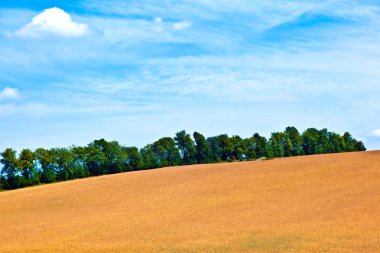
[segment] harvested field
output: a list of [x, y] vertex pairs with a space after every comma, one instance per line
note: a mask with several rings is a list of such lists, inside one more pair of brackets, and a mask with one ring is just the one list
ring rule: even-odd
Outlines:
[[380, 151], [289, 158], [264, 161], [203, 165], [176, 167], [91, 178], [0, 193], [0, 252], [105, 252], [285, 252], [353, 252], [380, 252]]

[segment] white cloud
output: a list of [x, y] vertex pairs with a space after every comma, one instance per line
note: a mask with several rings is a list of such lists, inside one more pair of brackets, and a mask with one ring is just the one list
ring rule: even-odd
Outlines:
[[380, 137], [380, 129], [376, 129], [372, 131], [372, 135], [376, 137]]
[[162, 17], [158, 17], [154, 19], [154, 23], [159, 24], [161, 24], [163, 21]]
[[184, 30], [191, 27], [192, 25], [192, 23], [188, 21], [184, 20], [184, 21], [177, 22], [173, 24], [173, 28], [176, 30]]
[[155, 31], [163, 32], [164, 31], [164, 27], [169, 25], [172, 26], [173, 29], [178, 31], [180, 30], [184, 30], [190, 28], [192, 25], [192, 23], [186, 20], [181, 21], [172, 23], [165, 22], [163, 18], [161, 17], [157, 17], [154, 19]]
[[19, 97], [19, 93], [18, 89], [7, 87], [0, 92], [0, 100], [9, 100], [18, 99]]
[[58, 36], [67, 37], [80, 37], [86, 35], [88, 32], [88, 26], [85, 24], [77, 23], [73, 21], [70, 15], [63, 10], [54, 6], [53, 8], [47, 9], [43, 11], [39, 14], [33, 18], [31, 22], [19, 30], [15, 32], [15, 35], [26, 37], [39, 37], [45, 34], [53, 34]]

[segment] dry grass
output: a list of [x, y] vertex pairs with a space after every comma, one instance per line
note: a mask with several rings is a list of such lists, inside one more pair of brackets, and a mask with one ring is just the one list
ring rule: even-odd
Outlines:
[[253, 162], [192, 166], [129, 173], [93, 178], [0, 193], [0, 252], [176, 252], [326, 252], [380, 252], [380, 151], [357, 153], [326, 155]]

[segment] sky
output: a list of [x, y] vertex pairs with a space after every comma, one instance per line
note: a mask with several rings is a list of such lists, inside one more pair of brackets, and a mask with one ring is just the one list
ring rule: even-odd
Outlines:
[[282, 131], [288, 126], [296, 126], [301, 132], [310, 127], [323, 128], [342, 134], [347, 130], [371, 150], [380, 149], [380, 2], [376, 0], [190, 0], [108, 0], [53, 1], [47, 0], [1, 0], [0, 5], [0, 151], [9, 148], [67, 147], [71, 145], [85, 145], [96, 139], [118, 140], [122, 145], [142, 147], [164, 136], [172, 136], [181, 130], [202, 132], [206, 137], [225, 133], [248, 137], [257, 132], [267, 137], [273, 132]]

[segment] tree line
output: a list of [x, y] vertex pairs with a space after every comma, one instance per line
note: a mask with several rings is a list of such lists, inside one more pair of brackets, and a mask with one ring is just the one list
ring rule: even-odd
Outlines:
[[192, 136], [184, 131], [177, 132], [174, 138], [164, 137], [142, 148], [123, 146], [116, 141], [96, 140], [84, 147], [74, 146], [67, 148], [55, 148], [49, 149], [39, 148], [33, 151], [29, 149], [24, 149], [18, 154], [14, 149], [8, 148], [1, 153], [0, 184], [0, 189], [14, 189], [28, 186], [102, 175], [172, 166], [211, 163], [231, 161], [250, 161], [264, 158], [269, 159], [280, 157], [360, 151], [366, 150], [363, 142], [355, 140], [348, 131], [342, 135], [323, 129], [310, 128], [301, 133], [294, 127], [287, 127], [284, 132], [274, 132], [268, 139], [257, 133], [250, 137], [244, 139], [237, 135], [229, 136], [225, 134], [207, 138], [199, 132], [194, 132]]

